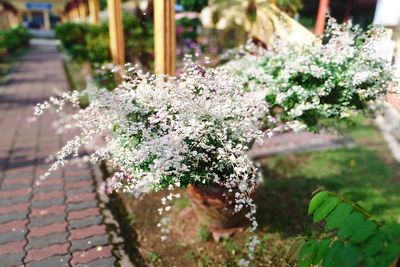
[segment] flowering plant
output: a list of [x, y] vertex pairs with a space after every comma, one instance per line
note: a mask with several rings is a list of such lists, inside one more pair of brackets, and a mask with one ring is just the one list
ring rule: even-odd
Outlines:
[[369, 103], [383, 98], [395, 82], [392, 67], [389, 62], [379, 57], [376, 52], [377, 47], [384, 38], [384, 31], [378, 27], [371, 27], [368, 31], [363, 31], [357, 27], [347, 24], [340, 25], [330, 18], [325, 34], [318, 42], [311, 45], [296, 45], [280, 42], [276, 43], [268, 50], [264, 50], [251, 48], [249, 53], [239, 60], [229, 63], [226, 67], [246, 78], [248, 88], [252, 90], [258, 90], [262, 87], [266, 92], [266, 100], [275, 116], [282, 121], [297, 121], [302, 123], [310, 130], [318, 130], [321, 120], [326, 119], [345, 120], [358, 110], [364, 110]]
[[[264, 134], [260, 129], [268, 109], [263, 94], [256, 92], [243, 93], [241, 79], [220, 68], [212, 69], [188, 63], [182, 75], [177, 78], [170, 78], [145, 73], [135, 68], [130, 69], [124, 83], [113, 91], [101, 90], [89, 92], [91, 99], [90, 105], [85, 109], [80, 110], [71, 118], [71, 122], [81, 130], [81, 134], [66, 144], [59, 153], [50, 171], [62, 166], [69, 156], [77, 153], [79, 146], [86, 143], [99, 133], [105, 137], [105, 146], [91, 155], [94, 160], [107, 160], [118, 170], [112, 179], [114, 188], [138, 194], [165, 188], [184, 187], [190, 184], [197, 185], [207, 185], [213, 183], [225, 186], [227, 190], [235, 194], [235, 209], [240, 210], [245, 206], [252, 205], [250, 195], [254, 191], [258, 170], [246, 153], [252, 143], [262, 138]], [[51, 98], [52, 103], [62, 107], [67, 100], [76, 103], [78, 96], [76, 92], [72, 94], [65, 94], [63, 98]], [[52, 105], [46, 102], [37, 106], [36, 113], [40, 114]], [[255, 206], [247, 217], [255, 214]]]

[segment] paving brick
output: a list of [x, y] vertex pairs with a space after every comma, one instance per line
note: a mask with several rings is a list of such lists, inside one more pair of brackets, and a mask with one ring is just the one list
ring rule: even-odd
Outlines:
[[93, 186], [93, 181], [88, 180], [84, 180], [82, 181], [78, 181], [70, 183], [68, 183], [66, 184], [66, 188], [67, 190], [80, 188], [84, 187], [88, 187], [92, 188]]
[[0, 206], [0, 214], [6, 214], [14, 212], [18, 212], [27, 211], [29, 206], [29, 202], [23, 202], [25, 203], [21, 203], [8, 206]]
[[11, 190], [26, 189], [30, 189], [32, 185], [30, 181], [24, 181], [24, 183], [10, 184], [3, 184], [1, 188], [3, 190], [7, 190], [7, 191]]
[[79, 181], [85, 181], [83, 180], [89, 181], [93, 181], [93, 176], [91, 175], [78, 175], [76, 176], [69, 176], [65, 177], [65, 182], [67, 183], [71, 183]]
[[39, 227], [34, 227], [30, 228], [30, 231], [28, 237], [30, 238], [35, 237], [39, 237], [47, 235], [54, 233], [65, 232], [66, 230], [67, 224], [66, 222], [62, 222], [60, 223], [56, 223], [45, 226]]
[[84, 239], [91, 236], [97, 235], [101, 235], [106, 234], [106, 230], [105, 225], [93, 225], [88, 227], [80, 229], [74, 229], [70, 231], [70, 235], [69, 239], [72, 240]]
[[75, 240], [71, 241], [71, 246], [70, 250], [72, 251], [76, 251], [78, 250], [83, 251], [94, 247], [106, 245], [109, 243], [107, 235], [95, 235], [97, 236], [92, 236], [88, 238], [79, 240]]
[[54, 206], [51, 206], [43, 208], [32, 208], [30, 215], [31, 218], [42, 216], [51, 215], [63, 214], [65, 210], [65, 206], [63, 205], [58, 205]]
[[89, 186], [91, 187], [84, 187], [72, 189], [68, 190], [66, 193], [67, 198], [71, 197], [71, 196], [83, 193], [94, 192], [94, 186]]
[[63, 244], [67, 242], [68, 234], [67, 232], [60, 232], [58, 233], [53, 233], [48, 235], [37, 237], [28, 237], [29, 242], [28, 243], [27, 250], [33, 249], [37, 249], [47, 247], [51, 245], [58, 244]]
[[69, 222], [69, 229], [78, 229], [87, 227], [93, 225], [97, 225], [102, 223], [102, 218], [99, 214], [98, 216], [94, 216], [81, 219], [71, 220]]
[[[25, 265], [27, 267], [66, 267], [70, 266], [69, 263], [70, 258], [71, 260], [71, 256], [69, 255], [65, 255], [63, 256], [56, 256], [50, 257], [42, 261], [39, 261], [31, 262]], [[113, 265], [108, 265], [111, 266]]]
[[[3, 255], [11, 253], [19, 253], [23, 252], [25, 244], [26, 244], [26, 240], [21, 240], [19, 241], [9, 242], [5, 244], [0, 245], [0, 256]], [[0, 264], [2, 263], [0, 259]], [[1, 260], [1, 256], [0, 258]]]
[[22, 172], [26, 173], [30, 172], [28, 173], [33, 173], [34, 169], [33, 165], [30, 166], [21, 166], [18, 168], [13, 168], [9, 166], [8, 167], [8, 171], [13, 172], [11, 171], [18, 172], [22, 173]]
[[24, 228], [25, 229], [20, 229], [12, 231], [1, 233], [0, 234], [0, 244], [5, 244], [9, 242], [12, 242], [21, 241], [25, 239], [25, 236], [27, 232], [28, 231]]
[[68, 217], [69, 220], [80, 219], [88, 217], [93, 216], [100, 214], [100, 212], [99, 208], [89, 208], [89, 209], [77, 211], [73, 211], [69, 212]]
[[65, 175], [67, 176], [65, 177], [78, 176], [82, 176], [91, 175], [92, 173], [90, 169], [79, 169], [81, 170], [77, 169], [79, 170], [66, 170]]
[[34, 182], [34, 186], [37, 187], [45, 187], [51, 185], [63, 185], [64, 182], [62, 178], [48, 178], [44, 180], [40, 180], [38, 179]]
[[74, 266], [78, 264], [84, 264], [89, 263], [95, 260], [112, 257], [112, 247], [110, 246], [107, 246], [103, 247], [97, 247], [84, 251], [79, 251], [73, 252], [71, 263]]
[[59, 199], [64, 198], [64, 192], [62, 191], [51, 191], [53, 192], [49, 192], [34, 194], [32, 201], [50, 200], [51, 199]]
[[21, 196], [29, 195], [32, 190], [31, 188], [27, 188], [23, 189], [15, 190], [10, 190], [6, 191], [2, 190], [0, 192], [0, 200], [3, 199], [7, 199], [12, 197]]
[[97, 207], [98, 203], [96, 200], [94, 201], [87, 201], [79, 203], [72, 203], [68, 205], [67, 210], [70, 211], [82, 210], [84, 209]]
[[68, 203], [74, 203], [84, 201], [92, 200], [96, 200], [96, 194], [92, 192], [88, 192], [90, 193], [86, 193], [70, 196], [67, 200]]
[[26, 219], [27, 217], [28, 211], [23, 211], [21, 212], [12, 212], [14, 213], [0, 215], [0, 224], [6, 223], [11, 221], [18, 220]]
[[12, 178], [8, 178], [4, 179], [2, 184], [5, 185], [19, 184], [28, 183], [32, 183], [33, 179], [32, 175], [31, 177], [26, 177]]
[[79, 264], [74, 267], [108, 267], [115, 266], [116, 259], [114, 258], [116, 257], [109, 257], [111, 258], [106, 258], [95, 260], [91, 262], [84, 264]]
[[25, 252], [22, 252], [18, 253], [11, 253], [3, 255], [0, 256], [0, 261], [1, 265], [0, 266], [23, 266], [23, 264], [22, 260], [25, 255]]
[[23, 196], [12, 197], [8, 198], [0, 199], [0, 207], [2, 207], [17, 204], [21, 203], [28, 202], [30, 197], [29, 195], [21, 195]]
[[57, 184], [56, 185], [52, 185], [41, 187], [35, 187], [33, 191], [34, 194], [48, 192], [58, 191], [63, 190], [63, 185]]
[[44, 226], [55, 223], [59, 223], [65, 221], [66, 217], [66, 214], [64, 213], [60, 214], [54, 215], [43, 216], [31, 218], [30, 219], [28, 226], [29, 227], [35, 227]]
[[2, 224], [0, 224], [0, 233], [1, 233], [18, 230], [24, 229], [26, 228], [27, 220], [15, 220], [17, 221], [12, 221]]
[[64, 199], [48, 199], [50, 200], [36, 201], [32, 201], [31, 203], [31, 207], [34, 208], [44, 208], [52, 206], [60, 205], [64, 204]]
[[29, 250], [25, 259], [26, 263], [33, 261], [42, 261], [49, 258], [49, 257], [68, 254], [69, 243], [64, 243], [66, 244], [57, 244], [53, 245], [43, 248]]

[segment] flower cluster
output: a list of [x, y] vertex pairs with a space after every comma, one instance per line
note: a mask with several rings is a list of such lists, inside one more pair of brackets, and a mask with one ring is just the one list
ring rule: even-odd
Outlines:
[[325, 34], [318, 42], [311, 45], [295, 45], [282, 42], [275, 43], [267, 50], [261, 50], [252, 48], [240, 59], [227, 64], [226, 68], [244, 77], [247, 81], [247, 88], [251, 90], [266, 90], [266, 100], [270, 105], [271, 111], [282, 121], [299, 121], [310, 130], [318, 130], [322, 120], [333, 119], [337, 121], [344, 120], [350, 117], [357, 111], [366, 109], [369, 103], [384, 98], [388, 90], [394, 87], [395, 81], [391, 64], [378, 56], [377, 47], [385, 38], [383, 29], [376, 27], [371, 27], [368, 31], [363, 31], [357, 27], [347, 24], [340, 25], [330, 18]]
[[[56, 160], [50, 171], [62, 166], [67, 158], [77, 154], [79, 147], [98, 135], [104, 136], [106, 145], [91, 156], [93, 160], [106, 160], [112, 164], [117, 171], [110, 181], [115, 189], [141, 194], [165, 188], [184, 187], [190, 184], [197, 185], [220, 184], [235, 194], [235, 208], [238, 212], [244, 207], [251, 207], [248, 217], [252, 220], [254, 229], [256, 225], [254, 217], [255, 207], [251, 200], [250, 194], [254, 191], [259, 170], [246, 154], [253, 142], [260, 141], [265, 133], [260, 130], [264, 120], [268, 120], [271, 125], [274, 119], [266, 115], [269, 110], [261, 92], [243, 92], [243, 83], [241, 78], [221, 68], [211, 69], [187, 62], [184, 72], [177, 79], [145, 73], [135, 68], [130, 68], [123, 83], [113, 91], [103, 90], [86, 90], [91, 100], [89, 106], [76, 112], [68, 122], [73, 124], [81, 130], [81, 134], [68, 142], [56, 156]], [[62, 107], [66, 99], [76, 103], [79, 98], [75, 95], [55, 98], [51, 102]], [[47, 103], [38, 105], [36, 113], [40, 115], [43, 110], [52, 106]]]

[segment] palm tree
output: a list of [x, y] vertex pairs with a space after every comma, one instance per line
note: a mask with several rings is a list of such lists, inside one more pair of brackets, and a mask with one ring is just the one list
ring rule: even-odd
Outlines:
[[[203, 13], [209, 13], [211, 18], [209, 26], [219, 29], [223, 29], [233, 25], [244, 28], [251, 38], [254, 38], [267, 45], [277, 38], [293, 42], [308, 43], [315, 40], [315, 36], [287, 14], [277, 7], [272, 1], [260, 0], [209, 0], [209, 7], [203, 10]], [[287, 3], [283, 6], [292, 12], [294, 11], [298, 0], [278, 0], [277, 4]], [[289, 5], [291, 2], [293, 6]]]

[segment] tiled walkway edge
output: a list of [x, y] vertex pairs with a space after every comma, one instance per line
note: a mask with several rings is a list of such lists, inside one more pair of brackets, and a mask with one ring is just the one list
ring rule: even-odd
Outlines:
[[54, 117], [49, 113], [32, 123], [27, 122], [33, 113], [33, 106], [54, 94], [53, 89], [68, 90], [61, 57], [53, 43], [33, 44], [22, 60], [0, 97], [0, 266], [97, 266], [113, 266], [118, 263], [123, 266], [131, 266], [121, 249], [122, 243], [116, 232], [111, 232], [108, 223], [113, 223], [112, 218], [104, 208], [103, 201], [97, 193], [97, 184], [101, 178], [98, 168], [87, 163], [68, 165], [64, 168], [55, 172], [46, 181], [37, 178], [48, 169], [49, 165], [45, 160], [47, 156], [60, 149], [63, 143], [72, 136], [56, 135], [52, 126]]

